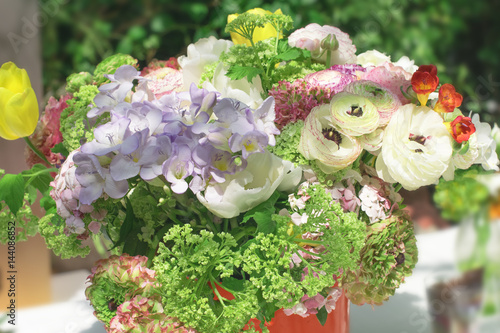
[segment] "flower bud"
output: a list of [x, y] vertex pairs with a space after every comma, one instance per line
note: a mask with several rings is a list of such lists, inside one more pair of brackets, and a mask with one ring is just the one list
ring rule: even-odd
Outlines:
[[336, 34], [328, 34], [321, 42], [321, 48], [327, 50], [335, 51], [338, 50], [339, 46], [339, 43], [335, 35]]

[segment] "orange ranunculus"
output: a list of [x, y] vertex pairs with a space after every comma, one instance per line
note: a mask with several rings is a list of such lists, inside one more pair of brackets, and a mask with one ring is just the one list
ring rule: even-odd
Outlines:
[[465, 141], [468, 141], [470, 137], [476, 130], [475, 126], [472, 122], [471, 118], [462, 116], [458, 116], [451, 122], [444, 123], [448, 129], [448, 130], [456, 142], [461, 143]]
[[462, 95], [456, 92], [455, 87], [452, 85], [447, 83], [442, 85], [439, 91], [439, 96], [438, 101], [434, 107], [434, 110], [438, 112], [444, 112], [446, 113], [453, 112], [455, 108], [460, 106], [463, 100]]
[[[254, 44], [259, 41], [267, 39], [272, 37], [276, 37], [277, 33], [276, 29], [268, 22], [263, 28], [257, 27], [254, 32], [252, 40]], [[231, 38], [234, 44], [246, 44], [247, 46], [251, 46], [251, 42], [247, 39], [236, 33], [230, 32]], [[267, 14], [274, 14], [267, 10], [260, 8], [254, 8], [247, 11], [247, 13], [256, 14], [263, 16]], [[228, 23], [232, 22], [232, 21], [241, 14], [232, 14], [228, 16]], [[280, 8], [273, 13], [276, 14], [283, 14]]]
[[39, 115], [38, 102], [34, 91], [31, 86], [30, 80], [26, 71], [17, 67], [13, 62], [7, 62], [2, 65], [0, 69], [0, 137], [9, 140], [13, 140], [31, 135], [34, 131], [37, 124]]
[[436, 89], [439, 83], [439, 79], [437, 76], [437, 69], [435, 65], [421, 65], [418, 69], [413, 75], [411, 79], [411, 84], [413, 89], [417, 94], [418, 99], [423, 107], [426, 105], [429, 95]]

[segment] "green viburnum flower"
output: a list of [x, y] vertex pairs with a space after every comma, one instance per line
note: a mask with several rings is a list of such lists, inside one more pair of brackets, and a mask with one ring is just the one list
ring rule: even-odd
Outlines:
[[395, 293], [397, 289], [407, 276], [410, 276], [416, 264], [418, 255], [413, 225], [410, 219], [404, 212], [400, 211], [395, 213], [388, 219], [370, 225], [367, 230], [366, 243], [362, 250], [359, 268], [346, 271], [342, 277], [341, 286], [352, 303], [359, 305], [365, 304], [380, 305]]
[[61, 114], [60, 122], [61, 122], [60, 128], [63, 138], [62, 142], [67, 151], [71, 152], [80, 147], [83, 139], [88, 142], [93, 140], [93, 129], [99, 125], [105, 122], [109, 119], [108, 115], [101, 116], [96, 123], [92, 126], [88, 123], [87, 112], [92, 108], [88, 106], [93, 104], [93, 99], [99, 92], [97, 87], [93, 85], [86, 85], [79, 88], [79, 91], [74, 93], [73, 98], [67, 101], [68, 106]]
[[78, 239], [78, 235], [73, 233], [68, 236], [64, 232], [66, 224], [63, 218], [56, 214], [47, 214], [39, 220], [38, 226], [40, 234], [45, 240], [48, 249], [52, 249], [54, 253], [64, 259], [68, 259], [74, 257], [84, 257], [90, 253], [90, 246], [82, 246], [82, 241]]
[[114, 74], [119, 67], [123, 65], [130, 65], [136, 67], [138, 66], [138, 60], [129, 55], [123, 54], [115, 54], [108, 57], [98, 64], [94, 72], [93, 84], [99, 86], [110, 81], [103, 75], [108, 74]]
[[93, 77], [91, 73], [85, 72], [81, 72], [79, 73], [74, 73], [69, 76], [66, 80], [67, 84], [66, 89], [67, 92], [74, 93], [79, 91], [80, 87], [87, 85], [92, 84]]
[[156, 277], [155, 271], [147, 268], [146, 266], [148, 258], [143, 256], [137, 256], [133, 257], [125, 255], [119, 256], [114, 255], [106, 259], [99, 260], [92, 269], [92, 273], [88, 278], [91, 285], [87, 287], [85, 293], [87, 298], [95, 310], [94, 315], [108, 327], [112, 318], [116, 315], [118, 306], [138, 295], [146, 297], [154, 295], [159, 287]]

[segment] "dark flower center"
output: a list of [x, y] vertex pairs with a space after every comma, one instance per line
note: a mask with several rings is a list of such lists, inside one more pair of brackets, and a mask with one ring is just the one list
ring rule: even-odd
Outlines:
[[399, 253], [395, 260], [396, 260], [397, 265], [400, 265], [404, 263], [405, 261], [405, 257], [404, 253]]
[[118, 305], [116, 304], [114, 299], [110, 299], [110, 301], [108, 303], [108, 307], [110, 311], [116, 311], [118, 307]]
[[361, 117], [363, 115], [363, 111], [362, 107], [356, 105], [352, 105], [350, 111], [347, 111], [347, 115], [348, 114], [352, 116]]
[[339, 148], [341, 143], [342, 143], [342, 139], [341, 135], [338, 131], [333, 128], [324, 128], [322, 131], [323, 136], [328, 140], [332, 141], [336, 143]]
[[[427, 138], [421, 135], [417, 135], [411, 134], [410, 133], [409, 140], [413, 141], [422, 145], [425, 145]], [[424, 151], [421, 149], [415, 149], [414, 152], [418, 153], [422, 153]]]

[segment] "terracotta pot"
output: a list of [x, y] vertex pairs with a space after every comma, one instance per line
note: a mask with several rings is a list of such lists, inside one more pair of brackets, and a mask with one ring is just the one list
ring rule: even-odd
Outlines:
[[[304, 318], [298, 315], [287, 316], [282, 310], [278, 310], [275, 314], [274, 318], [268, 323], [266, 325], [269, 329], [271, 333], [303, 333], [307, 332], [320, 333], [349, 333], [349, 301], [343, 292], [336, 304], [336, 309], [330, 313], [324, 326], [322, 326], [314, 314]], [[231, 294], [221, 288], [217, 284], [217, 289], [222, 296], [231, 299], [235, 298]], [[259, 327], [260, 321], [261, 320], [253, 319], [249, 322], [255, 323], [258, 331], [261, 332]], [[213, 299], [218, 299], [216, 295]]]
[[[287, 316], [282, 310], [277, 311], [274, 318], [266, 325], [269, 329], [271, 333], [303, 333], [307, 332], [322, 333], [349, 333], [349, 301], [343, 292], [336, 304], [336, 309], [330, 313], [324, 326], [321, 325], [315, 315], [311, 315], [305, 318], [298, 315]], [[254, 321], [258, 324], [261, 322], [255, 319], [251, 321]]]

